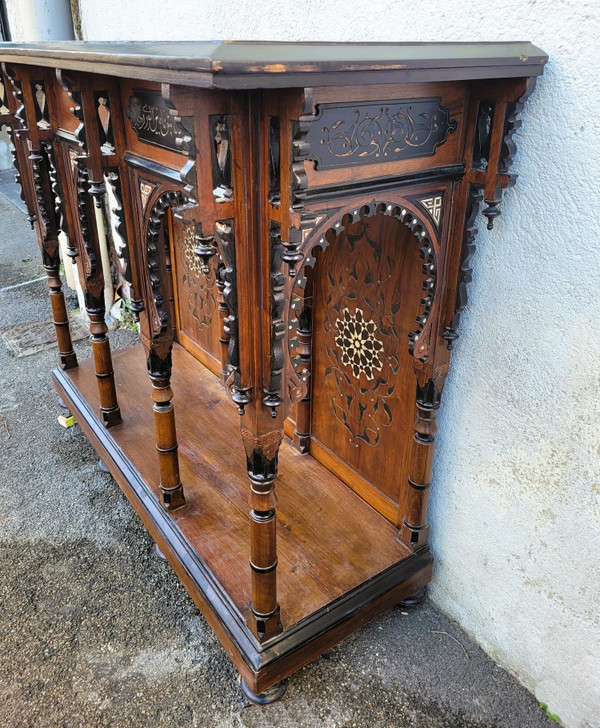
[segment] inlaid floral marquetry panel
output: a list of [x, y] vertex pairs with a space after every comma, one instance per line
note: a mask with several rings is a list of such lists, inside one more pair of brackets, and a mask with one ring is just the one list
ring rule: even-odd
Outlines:
[[336, 323], [337, 333], [336, 344], [341, 352], [342, 364], [351, 368], [355, 377], [359, 378], [362, 373], [367, 379], [372, 380], [376, 374], [382, 370], [383, 366], [380, 356], [384, 346], [377, 336], [377, 329], [375, 320], [367, 320], [363, 311], [359, 307], [353, 314], [348, 308], [344, 308]]
[[400, 222], [388, 216], [374, 215], [350, 224], [330, 241], [328, 249], [318, 255], [315, 270], [315, 294], [313, 330], [314, 367], [312, 376], [313, 438], [347, 463], [371, 484], [392, 498], [397, 496], [398, 471], [402, 466], [401, 443], [410, 442], [414, 416], [415, 381], [408, 335], [414, 328], [423, 295], [422, 261], [419, 255], [419, 245], [410, 230]]

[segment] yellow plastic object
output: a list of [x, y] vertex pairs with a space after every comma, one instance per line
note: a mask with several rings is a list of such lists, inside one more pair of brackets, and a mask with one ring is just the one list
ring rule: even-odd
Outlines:
[[70, 415], [66, 416], [62, 415], [58, 416], [57, 420], [60, 425], [66, 428], [72, 427], [75, 423], [74, 415]]

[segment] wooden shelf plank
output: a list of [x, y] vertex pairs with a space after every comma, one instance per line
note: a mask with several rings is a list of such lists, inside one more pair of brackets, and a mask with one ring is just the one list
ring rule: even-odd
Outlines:
[[[278, 543], [278, 586], [283, 624], [286, 629], [407, 557], [410, 552], [396, 539], [397, 529], [313, 458], [301, 455], [285, 440], [280, 449], [280, 474], [277, 481]], [[239, 418], [228, 396], [212, 373], [181, 347], [175, 345], [173, 353], [173, 384], [181, 473], [188, 505], [170, 514], [180, 531], [230, 597], [242, 617], [246, 617], [250, 596], [248, 489], [244, 452], [239, 432]], [[113, 353], [117, 391], [124, 422], [106, 432], [123, 451], [156, 498], [160, 499], [149, 379], [146, 374], [143, 348], [138, 346]], [[93, 361], [87, 360], [66, 375], [95, 410], [99, 407]]]

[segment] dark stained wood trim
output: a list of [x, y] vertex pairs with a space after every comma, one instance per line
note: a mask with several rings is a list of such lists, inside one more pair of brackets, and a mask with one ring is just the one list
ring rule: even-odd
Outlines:
[[459, 180], [465, 175], [465, 166], [461, 164], [456, 164], [416, 172], [398, 176], [381, 177], [359, 181], [311, 187], [296, 193], [296, 199], [308, 202], [315, 202], [335, 199], [352, 195], [376, 193], [434, 181], [450, 181]]
[[180, 170], [174, 169], [161, 164], [146, 158], [138, 156], [132, 153], [128, 152], [124, 155], [123, 159], [128, 165], [144, 172], [146, 172], [179, 186], [182, 185]]

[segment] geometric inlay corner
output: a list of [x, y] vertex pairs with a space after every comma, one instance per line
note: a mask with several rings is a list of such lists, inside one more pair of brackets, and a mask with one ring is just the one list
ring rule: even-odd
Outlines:
[[417, 202], [427, 212], [437, 228], [439, 228], [443, 212], [444, 192], [437, 192], [420, 198], [413, 198], [415, 202]]
[[146, 208], [149, 198], [156, 185], [142, 180], [140, 180], [139, 187], [142, 206], [142, 212], [144, 212]]

